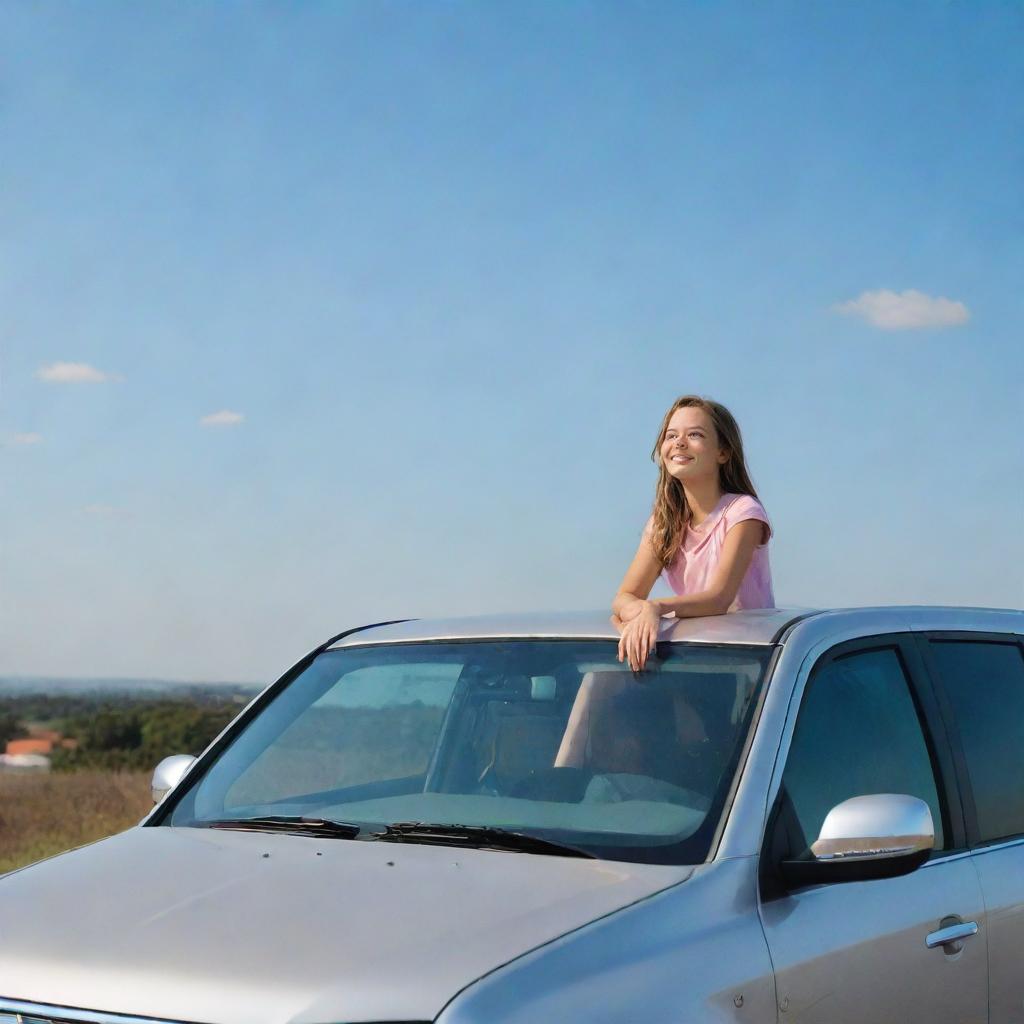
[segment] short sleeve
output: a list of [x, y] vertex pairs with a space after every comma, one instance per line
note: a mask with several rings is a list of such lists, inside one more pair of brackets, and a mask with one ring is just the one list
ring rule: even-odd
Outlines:
[[[758, 500], [749, 495], [741, 495], [726, 508], [723, 516], [726, 534], [732, 526], [740, 522], [753, 519], [763, 522], [768, 527], [768, 540], [770, 540], [773, 533], [773, 528], [763, 507]], [[758, 546], [763, 548], [767, 541]]]

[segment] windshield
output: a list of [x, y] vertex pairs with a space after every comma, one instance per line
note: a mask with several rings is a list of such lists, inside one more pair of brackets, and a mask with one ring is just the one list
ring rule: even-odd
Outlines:
[[337, 820], [362, 826], [361, 839], [398, 822], [494, 827], [523, 833], [572, 846], [604, 858], [655, 863], [693, 863], [705, 860], [752, 718], [770, 649], [663, 644], [644, 672], [636, 676], [617, 661], [615, 642], [514, 640], [416, 643], [357, 647], [325, 652], [251, 718], [160, 823], [186, 827], [273, 815]]

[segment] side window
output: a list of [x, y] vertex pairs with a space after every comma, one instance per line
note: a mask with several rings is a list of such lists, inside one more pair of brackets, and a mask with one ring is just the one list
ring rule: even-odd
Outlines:
[[981, 841], [991, 841], [1024, 834], [1024, 658], [1017, 643], [944, 641], [934, 640], [929, 644], [943, 685], [950, 699], [963, 746], [975, 802]]
[[782, 782], [808, 846], [816, 840], [825, 817], [832, 807], [854, 796], [887, 793], [907, 794], [925, 800], [931, 809], [936, 834], [935, 849], [944, 849], [943, 821], [932, 762], [902, 662], [895, 648], [850, 653], [831, 661], [813, 673], [800, 709]]

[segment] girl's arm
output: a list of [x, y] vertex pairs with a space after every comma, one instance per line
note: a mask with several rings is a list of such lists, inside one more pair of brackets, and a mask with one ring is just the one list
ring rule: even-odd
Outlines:
[[[718, 564], [708, 589], [695, 594], [639, 601], [635, 608], [627, 607], [627, 612], [632, 611], [632, 617], [620, 626], [619, 660], [627, 659], [634, 672], [641, 670], [656, 643], [661, 616], [671, 612], [680, 618], [724, 614], [732, 604], [752, 559], [755, 548], [763, 541], [764, 524], [758, 520], [744, 520], [728, 529]], [[619, 595], [630, 577], [628, 573]]]
[[688, 618], [697, 615], [724, 615], [735, 600], [744, 576], [751, 565], [755, 550], [764, 538], [765, 524], [759, 519], [745, 519], [729, 528], [722, 546], [722, 551], [709, 588], [696, 594], [688, 594], [682, 597], [661, 597], [651, 602], [661, 615], [673, 610], [679, 618]]
[[718, 564], [707, 590], [691, 595], [660, 598], [650, 602], [659, 615], [674, 612], [677, 617], [691, 617], [726, 613], [734, 601], [744, 577], [751, 563], [756, 547], [762, 543], [765, 526], [760, 520], [748, 519], [731, 526], [726, 534]]
[[643, 610], [644, 604], [661, 571], [662, 567], [646, 534], [641, 540], [635, 555], [612, 602], [612, 611], [617, 626], [633, 619]]

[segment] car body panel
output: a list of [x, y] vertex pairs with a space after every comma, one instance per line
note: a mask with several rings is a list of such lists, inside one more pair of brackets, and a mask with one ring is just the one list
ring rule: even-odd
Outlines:
[[[787, 1017], [805, 1024], [861, 1024], [865, 1021], [927, 1021], [931, 1024], [983, 1024], [987, 1019], [987, 928], [978, 877], [968, 856], [939, 859], [903, 877], [817, 886], [764, 903], [762, 917], [774, 967], [780, 1007], [786, 1006]], [[960, 921], [977, 923], [979, 930], [956, 955], [926, 945], [926, 936], [939, 929], [944, 918], [955, 915]]]
[[990, 1017], [992, 1024], [1024, 1024], [1024, 972], [1021, 961], [1024, 948], [1024, 838], [980, 848], [974, 852], [972, 859], [979, 876], [986, 906], [989, 953]]
[[490, 975], [453, 1000], [438, 1019], [437, 1024], [526, 1024], [555, 1021], [561, 1024], [713, 1024], [726, 1021], [753, 1024], [774, 1024], [777, 1017], [772, 967], [756, 910], [756, 858], [739, 858], [701, 866], [685, 884], [572, 933]]
[[224, 1024], [433, 1019], [453, 993], [524, 952], [687, 878], [692, 869], [515, 853], [205, 829], [139, 827], [0, 880], [6, 939], [0, 946], [0, 997], [128, 1014]]

